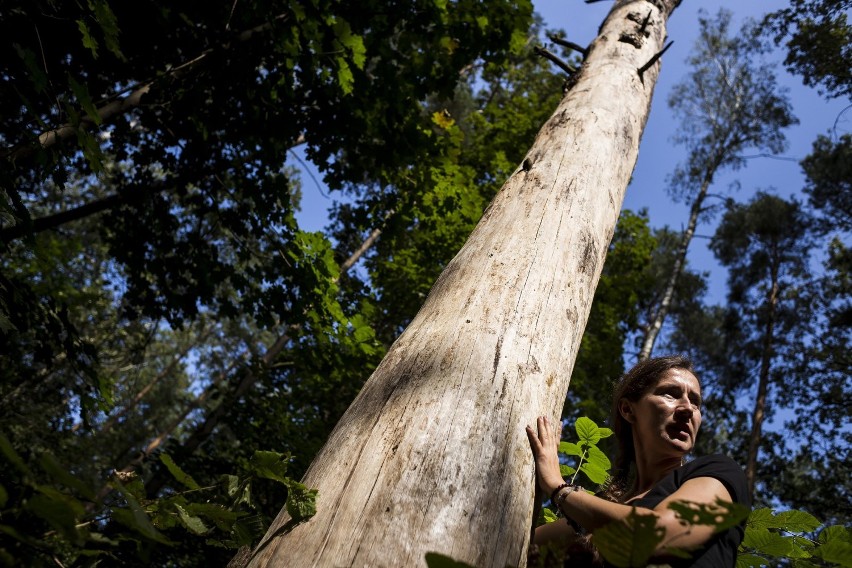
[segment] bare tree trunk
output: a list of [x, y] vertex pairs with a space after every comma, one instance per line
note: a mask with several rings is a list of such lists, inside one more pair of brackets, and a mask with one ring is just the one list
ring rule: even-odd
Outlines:
[[[523, 428], [541, 414], [558, 417], [604, 259], [635, 162], [659, 68], [655, 63], [641, 74], [638, 70], [662, 50], [666, 20], [678, 2], [621, 0], [610, 12], [573, 86], [542, 130], [523, 164], [507, 181], [460, 252], [443, 271], [419, 313], [394, 345], [340, 421], [305, 476], [304, 483], [319, 490], [316, 516], [295, 526], [283, 508], [252, 557], [250, 566], [424, 566], [424, 554], [434, 551], [477, 566], [525, 565], [534, 496], [534, 463]], [[642, 19], [650, 12], [647, 39], [640, 29]]]
[[767, 317], [764, 333], [758, 388], [752, 416], [752, 429], [750, 435], [746, 469], [746, 473], [749, 495], [753, 497], [756, 478], [757, 460], [762, 433], [762, 423], [764, 419], [774, 338], [774, 329], [779, 288], [778, 277], [778, 262], [774, 260], [771, 270], [771, 287], [766, 299]]
[[676, 287], [686, 261], [688, 248], [694, 235], [701, 209], [711, 183], [713, 173], [711, 172], [705, 179], [691, 207], [689, 220], [678, 247], [677, 256], [659, 304], [646, 330], [641, 350], [638, 356], [639, 361], [649, 358], [661, 328], [670, 308]]

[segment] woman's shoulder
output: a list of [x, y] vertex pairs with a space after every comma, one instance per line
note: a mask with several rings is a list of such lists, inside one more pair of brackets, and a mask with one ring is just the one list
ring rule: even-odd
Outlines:
[[712, 477], [717, 479], [725, 485], [735, 502], [749, 503], [746, 478], [742, 467], [730, 457], [723, 454], [713, 454], [696, 458], [683, 466], [680, 472], [681, 481], [699, 477]]

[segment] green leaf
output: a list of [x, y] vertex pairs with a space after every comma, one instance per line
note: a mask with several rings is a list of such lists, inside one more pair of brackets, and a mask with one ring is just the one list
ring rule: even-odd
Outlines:
[[847, 542], [840, 540], [831, 540], [815, 549], [814, 556], [817, 556], [828, 562], [836, 563], [845, 568], [852, 568], [852, 543]]
[[747, 527], [752, 529], [771, 528], [776, 528], [775, 521], [771, 509], [767, 508], [760, 508], [758, 509], [754, 509], [750, 514], [747, 523]]
[[776, 557], [797, 557], [795, 549], [796, 547], [792, 540], [768, 529], [763, 528], [757, 529], [747, 528], [745, 534], [743, 545], [765, 555]]
[[562, 464], [560, 464], [560, 473], [562, 477], [570, 476], [576, 473], [576, 469], [570, 466]]
[[607, 428], [603, 427], [605, 428], [600, 428], [598, 429], [598, 433], [601, 439], [610, 437], [613, 433], [613, 431], [609, 428]]
[[231, 534], [237, 547], [242, 546], [250, 545], [262, 537], [266, 530], [266, 528], [260, 515], [252, 515], [252, 516], [239, 519], [234, 524]]
[[825, 528], [819, 533], [818, 542], [823, 543], [834, 541], [839, 541], [852, 543], [852, 530], [842, 525], [833, 525]]
[[583, 449], [579, 445], [575, 443], [569, 442], [560, 442], [558, 449], [559, 452], [567, 455], [572, 456], [582, 457], [584, 453]]
[[93, 13], [96, 21], [100, 27], [104, 36], [104, 40], [108, 50], [121, 60], [125, 60], [124, 56], [120, 50], [118, 38], [120, 31], [118, 27], [117, 19], [109, 6], [108, 2], [104, 0], [89, 0], [88, 4], [90, 9]]
[[775, 514], [779, 527], [789, 532], [811, 532], [817, 529], [822, 523], [809, 513], [798, 510], [790, 510]]
[[736, 568], [759, 568], [762, 566], [767, 566], [768, 562], [765, 558], [749, 553], [741, 553], [737, 555]]
[[71, 91], [77, 99], [86, 114], [96, 125], [100, 126], [102, 121], [97, 109], [92, 101], [92, 97], [89, 95], [89, 91], [83, 83], [78, 83], [76, 79], [70, 75], [68, 77], [68, 83], [71, 87]]
[[608, 472], [595, 464], [587, 461], [581, 465], [580, 469], [594, 484], [602, 484], [608, 479]]
[[163, 453], [160, 456], [160, 460], [166, 467], [173, 477], [180, 483], [191, 490], [196, 490], [200, 489], [200, 485], [188, 474], [183, 471], [174, 461], [170, 455]]
[[94, 490], [85, 483], [63, 467], [53, 455], [48, 453], [43, 453], [38, 460], [42, 468], [50, 477], [54, 481], [76, 490], [85, 498], [91, 500], [95, 500], [96, 494]]
[[82, 544], [83, 540], [82, 536], [76, 527], [79, 519], [84, 514], [85, 510], [80, 502], [55, 490], [46, 491], [50, 488], [39, 488], [45, 492], [34, 495], [26, 501], [25, 508], [29, 510], [52, 526], [67, 540], [78, 545]]
[[136, 499], [120, 482], [114, 480], [111, 482], [122, 495], [127, 503], [128, 508], [112, 507], [112, 514], [114, 519], [143, 536], [149, 539], [164, 544], [170, 545], [174, 544], [155, 528], [148, 516]]
[[318, 492], [316, 489], [311, 489], [299, 482], [293, 481], [288, 482], [288, 493], [285, 505], [288, 513], [295, 522], [299, 522], [308, 519], [316, 514], [316, 496]]
[[82, 37], [82, 42], [84, 47], [90, 50], [95, 60], [98, 58], [98, 43], [91, 33], [87, 25], [84, 20], [80, 19], [76, 21], [76, 22]]
[[589, 446], [587, 458], [588, 462], [606, 472], [607, 472], [611, 469], [612, 465], [609, 459], [604, 452], [600, 450], [597, 446]]
[[260, 477], [273, 480], [287, 485], [292, 481], [286, 474], [289, 463], [289, 455], [270, 451], [255, 451], [249, 463], [250, 470]]
[[3, 485], [0, 485], [0, 508], [5, 507], [8, 500], [8, 493]]
[[472, 566], [460, 561], [455, 560], [448, 556], [434, 552], [429, 552], [425, 554], [426, 564], [428, 568], [475, 568]]
[[594, 445], [600, 440], [600, 434], [598, 426], [592, 420], [587, 417], [579, 417], [575, 423], [575, 430], [582, 444], [583, 443]]
[[173, 505], [178, 513], [181, 523], [190, 531], [197, 535], [203, 535], [211, 531], [211, 529], [207, 527], [199, 517], [188, 514], [184, 508], [177, 504]]
[[[43, 68], [38, 62], [35, 54], [32, 50], [23, 47], [16, 43], [12, 44], [18, 55], [23, 61], [27, 69], [27, 74], [28, 78], [33, 84], [37, 93], [43, 92], [46, 88], [48, 84], [48, 78]], [[30, 107], [29, 103], [27, 106]]]
[[610, 563], [620, 568], [644, 567], [656, 550], [657, 546], [662, 542], [665, 532], [663, 528], [656, 528], [656, 515], [639, 515], [635, 506], [624, 521], [613, 522], [599, 528], [594, 532], [593, 541], [604, 558]]
[[348, 95], [353, 91], [354, 77], [348, 63], [342, 58], [337, 58], [337, 63], [338, 67], [337, 74], [338, 83], [344, 95]]
[[559, 518], [557, 514], [552, 510], [548, 507], [542, 507], [541, 510], [540, 520], [540, 524], [545, 524], [550, 523], [555, 521]]
[[243, 511], [233, 511], [221, 505], [213, 503], [190, 503], [185, 506], [187, 513], [197, 516], [203, 516], [210, 520], [221, 530], [226, 532], [230, 532], [236, 520], [249, 514]]
[[10, 442], [4, 434], [0, 433], [0, 453], [17, 469], [23, 474], [29, 478], [33, 477], [31, 470], [26, 465], [20, 455], [15, 451]]

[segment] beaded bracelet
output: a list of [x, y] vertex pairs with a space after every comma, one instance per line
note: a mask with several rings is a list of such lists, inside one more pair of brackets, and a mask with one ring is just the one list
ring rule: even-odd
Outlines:
[[574, 530], [578, 534], [583, 534], [584, 530], [574, 519], [567, 515], [562, 511], [561, 506], [570, 493], [578, 491], [583, 488], [581, 486], [572, 484], [566, 484], [562, 487], [568, 486], [569, 490], [560, 495], [556, 491], [555, 493], [557, 498], [554, 503], [561, 514], [562, 513], [567, 522]]
[[550, 497], [551, 502], [555, 504], [556, 502], [556, 498], [559, 492], [563, 489], [567, 487], [571, 487], [571, 484], [567, 483], [564, 483], [560, 485], [551, 493], [551, 499]]

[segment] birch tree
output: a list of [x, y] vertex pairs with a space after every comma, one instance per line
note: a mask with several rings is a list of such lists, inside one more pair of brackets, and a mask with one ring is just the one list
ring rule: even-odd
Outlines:
[[760, 46], [746, 26], [738, 35], [730, 36], [731, 13], [721, 9], [714, 18], [704, 17], [700, 18], [700, 36], [688, 61], [694, 70], [672, 92], [668, 104], [681, 119], [680, 135], [675, 140], [686, 147], [688, 154], [686, 162], [678, 167], [671, 177], [670, 193], [677, 199], [690, 204], [689, 218], [681, 238], [674, 266], [666, 282], [658, 305], [653, 309], [645, 330], [638, 360], [649, 357], [670, 308], [675, 289], [683, 269], [688, 249], [702, 214], [706, 210], [705, 201], [718, 173], [725, 169], [736, 169], [744, 165], [743, 151], [750, 148], [775, 153], [781, 152], [786, 144], [782, 129], [794, 123], [789, 103], [783, 91], [778, 87], [772, 70], [758, 61]]
[[541, 131], [520, 167], [512, 173], [457, 256], [445, 267], [418, 314], [394, 344], [338, 424], [303, 480], [318, 491], [316, 516], [297, 525], [283, 509], [250, 559], [250, 566], [345, 565], [349, 566], [422, 565], [426, 554], [435, 551], [478, 566], [524, 565], [532, 519], [535, 481], [533, 460], [522, 428], [541, 414], [558, 415], [605, 255], [637, 156], [640, 137], [648, 116], [668, 19], [678, 0], [646, 1], [625, 0], [617, 2], [604, 22], [568, 92]]

